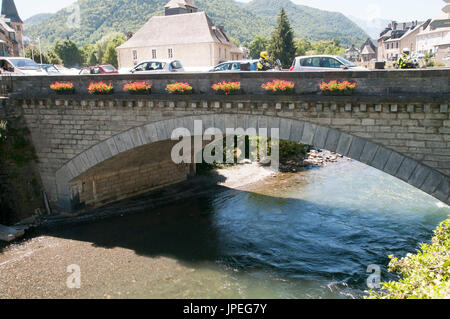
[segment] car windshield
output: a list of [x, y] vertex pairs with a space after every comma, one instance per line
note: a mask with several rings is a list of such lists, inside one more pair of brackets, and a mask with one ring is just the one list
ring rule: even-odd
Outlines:
[[14, 65], [16, 67], [20, 69], [27, 70], [40, 70], [40, 69], [39, 65], [30, 59], [11, 59], [11, 61]]
[[114, 66], [109, 65], [106, 65], [102, 66], [102, 67], [105, 72], [116, 72], [116, 70]]
[[222, 63], [224, 64], [220, 64], [213, 69], [216, 71], [224, 71], [228, 70], [230, 65], [227, 63]]
[[345, 66], [350, 67], [356, 67], [356, 65], [349, 61], [341, 57], [337, 56], [336, 55], [336, 59], [337, 59], [345, 65]]
[[163, 70], [166, 64], [167, 63], [161, 62], [157, 62], [154, 61], [150, 62], [146, 62], [142, 63], [136, 67], [135, 68], [134, 70], [137, 71], [148, 71], [159, 70]]
[[44, 66], [44, 70], [45, 69], [47, 73], [56, 74], [61, 73], [52, 65], [46, 65], [48, 66]]

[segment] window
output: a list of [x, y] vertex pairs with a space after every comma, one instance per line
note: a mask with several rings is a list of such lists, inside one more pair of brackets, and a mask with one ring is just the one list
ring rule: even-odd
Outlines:
[[102, 67], [104, 71], [108, 73], [112, 73], [117, 71], [114, 66], [110, 65], [103, 65]]
[[321, 66], [325, 68], [340, 68], [342, 64], [335, 59], [334, 58], [324, 57], [323, 59], [322, 57], [322, 62]]
[[137, 60], [138, 58], [137, 50], [133, 50], [132, 52], [133, 58], [133, 60]]
[[156, 49], [153, 49], [152, 52], [152, 59], [156, 59], [157, 57], [157, 53]]
[[221, 58], [221, 48], [219, 48], [219, 58]]
[[214, 70], [215, 71], [225, 71], [229, 70], [230, 64], [226, 63], [222, 63], [224, 64], [221, 64], [215, 67]]
[[182, 66], [180, 62], [179, 61], [175, 61], [171, 63], [170, 66], [172, 70], [177, 70], [182, 68]]
[[168, 58], [171, 59], [173, 58], [173, 49], [169, 48], [171, 49], [168, 49]]
[[319, 57], [315, 57], [313, 58], [306, 58], [302, 60], [301, 61], [301, 65], [307, 67], [320, 67], [320, 59]]
[[240, 70], [241, 68], [241, 67], [240, 63], [233, 63], [232, 66], [231, 70]]

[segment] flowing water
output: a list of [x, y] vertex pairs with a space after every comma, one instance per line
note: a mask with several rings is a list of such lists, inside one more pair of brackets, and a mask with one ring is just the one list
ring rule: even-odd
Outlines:
[[[343, 160], [325, 167], [294, 174], [283, 174], [275, 178], [269, 178], [244, 191], [223, 189], [210, 195], [175, 203], [140, 214], [111, 218], [59, 231], [56, 236], [92, 243], [97, 247], [120, 248], [132, 252], [126, 267], [115, 267], [113, 278], [123, 278], [132, 272], [139, 282], [156, 273], [163, 273], [164, 280], [152, 279], [151, 283], [136, 288], [135, 284], [112, 280], [104, 284], [112, 291], [126, 291], [133, 284], [131, 296], [141, 298], [155, 297], [160, 298], [361, 298], [367, 288], [366, 281], [369, 275], [367, 267], [374, 264], [382, 267], [381, 280], [395, 279], [394, 275], [387, 273], [388, 255], [402, 256], [417, 249], [420, 242], [429, 241], [436, 226], [450, 214], [450, 208], [437, 200], [392, 177], [362, 164]], [[161, 265], [152, 268], [152, 274], [144, 269], [156, 258], [164, 258]]]

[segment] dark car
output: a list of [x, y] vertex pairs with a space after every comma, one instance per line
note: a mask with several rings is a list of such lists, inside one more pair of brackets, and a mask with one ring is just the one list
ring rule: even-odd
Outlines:
[[112, 65], [99, 65], [95, 66], [91, 66], [82, 68], [79, 74], [81, 75], [85, 75], [94, 74], [94, 75], [99, 74], [118, 74], [118, 70]]
[[210, 70], [208, 71], [211, 72], [230, 72], [251, 71], [257, 71], [257, 66], [258, 60], [246, 60], [244, 61], [230, 61], [221, 63]]

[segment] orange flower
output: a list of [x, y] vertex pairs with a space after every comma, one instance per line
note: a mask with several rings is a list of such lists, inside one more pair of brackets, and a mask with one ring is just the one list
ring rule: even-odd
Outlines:
[[274, 92], [286, 92], [293, 91], [295, 86], [295, 83], [289, 81], [279, 80], [273, 80], [272, 82], [268, 82], [263, 84], [261, 87], [267, 91]]
[[166, 91], [170, 94], [178, 94], [191, 93], [193, 89], [187, 82], [181, 83], [178, 82], [174, 84], [168, 84], [166, 87]]
[[353, 90], [356, 88], [356, 82], [342, 81], [344, 82], [333, 81], [327, 82], [329, 83], [324, 82], [320, 83], [319, 86], [322, 91], [330, 91], [332, 92], [337, 91], [341, 91], [339, 92]]
[[152, 86], [146, 82], [131, 82], [131, 81], [127, 84], [125, 84], [123, 90], [127, 92], [146, 92], [150, 90], [151, 90]]
[[225, 95], [229, 95], [235, 92], [237, 92], [241, 90], [241, 83], [239, 82], [227, 82], [223, 81], [215, 84], [213, 84], [211, 88], [215, 91], [219, 93], [224, 93]]
[[52, 84], [51, 83], [50, 87], [52, 90], [61, 92], [64, 91], [70, 91], [74, 90], [74, 86], [73, 83], [67, 82], [56, 82]]
[[112, 84], [107, 84], [103, 82], [98, 82], [96, 83], [90, 83], [88, 90], [89, 93], [92, 94], [108, 94], [112, 92], [113, 88]]

